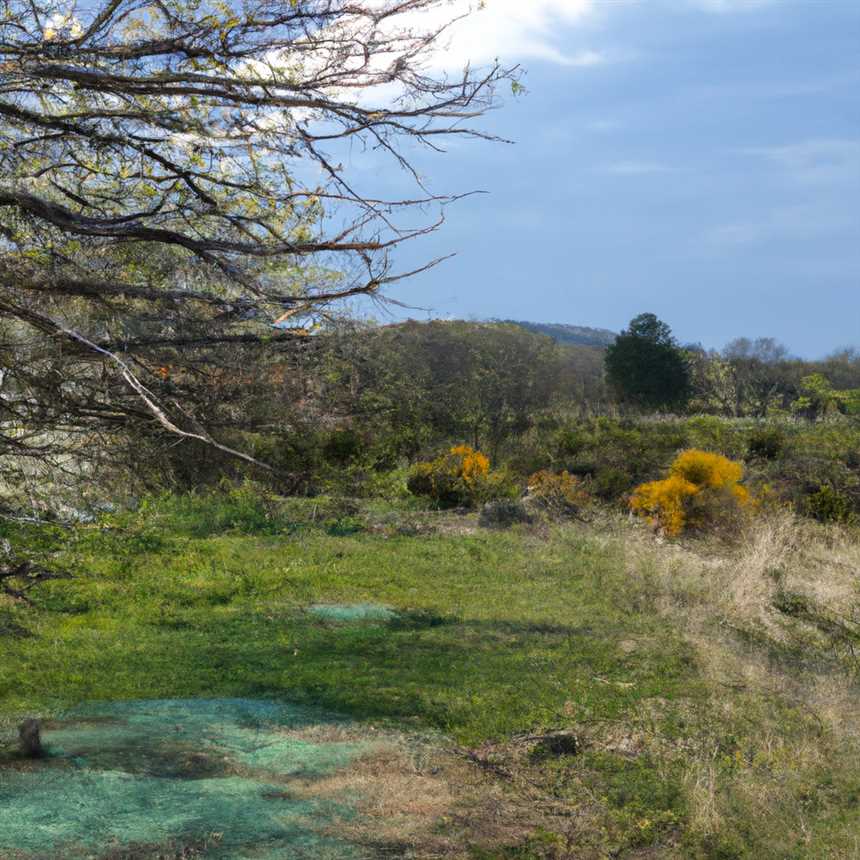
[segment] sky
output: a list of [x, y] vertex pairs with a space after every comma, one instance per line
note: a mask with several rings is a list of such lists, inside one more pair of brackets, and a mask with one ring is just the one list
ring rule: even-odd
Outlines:
[[[856, 0], [487, 0], [486, 7], [453, 34], [449, 49], [435, 62], [454, 68], [465, 59], [523, 64], [526, 95], [502, 94], [503, 105], [480, 121], [482, 129], [515, 141], [512, 145], [457, 140], [443, 155], [414, 153], [417, 166], [435, 193], [486, 190], [449, 208], [445, 225], [432, 236], [403, 245], [394, 256], [396, 269], [406, 270], [439, 255], [456, 252], [457, 257], [392, 289], [391, 296], [422, 310], [396, 310], [396, 317], [506, 318], [622, 329], [635, 314], [650, 310], [669, 323], [679, 341], [719, 349], [735, 337], [776, 337], [798, 355], [813, 358], [860, 342], [860, 2]], [[369, 162], [356, 165], [384, 189], [400, 185], [391, 164]]]

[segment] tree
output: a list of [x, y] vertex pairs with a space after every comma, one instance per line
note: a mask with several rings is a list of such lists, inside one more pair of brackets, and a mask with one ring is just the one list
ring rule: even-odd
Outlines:
[[725, 415], [731, 417], [738, 415], [737, 389], [735, 376], [731, 364], [715, 351], [706, 351], [702, 346], [695, 349], [686, 349], [691, 378], [691, 395], [690, 408], [695, 412]]
[[752, 340], [745, 338], [736, 338], [723, 349], [723, 357], [730, 365], [735, 387], [735, 415], [749, 414], [758, 417], [766, 417], [773, 408], [786, 408], [795, 395], [796, 385], [787, 348], [772, 338], [759, 338]]
[[328, 354], [320, 355], [321, 376], [328, 381], [322, 398], [332, 412], [365, 429], [372, 428], [375, 440], [390, 439], [400, 447], [398, 453], [411, 456], [445, 442], [464, 441], [496, 459], [507, 441], [529, 429], [537, 414], [550, 406], [562, 390], [564, 351], [548, 337], [529, 332], [515, 325], [444, 321], [423, 323], [411, 321], [397, 325], [361, 329], [332, 338]]
[[[69, 449], [70, 441], [135, 425], [239, 453], [210, 436], [212, 426], [230, 426], [243, 410], [196, 396], [215, 375], [222, 377], [250, 358], [244, 348], [301, 348], [313, 323], [327, 317], [336, 302], [359, 295], [381, 298], [385, 287], [410, 273], [393, 272], [390, 250], [439, 226], [449, 197], [427, 191], [407, 158], [410, 143], [438, 150], [446, 137], [488, 137], [468, 124], [494, 103], [497, 83], [516, 79], [516, 70], [495, 66], [450, 77], [429, 75], [426, 60], [451, 24], [428, 28], [423, 14], [445, 5], [439, 0], [167, 0], [145, 5], [134, 0], [97, 0], [71, 12], [50, 0], [0, 0], [0, 449], [17, 457]], [[418, 189], [389, 200], [364, 187], [340, 163], [347, 152], [361, 147], [389, 155]], [[403, 228], [412, 211], [438, 210], [423, 227]]]
[[673, 338], [669, 326], [650, 313], [643, 313], [631, 320], [630, 324], [607, 349], [605, 355], [605, 368], [608, 382], [622, 402], [629, 402], [640, 408], [655, 409], [682, 408], [690, 397], [690, 371], [684, 354]]
[[800, 387], [801, 395], [791, 405], [792, 411], [813, 420], [824, 418], [845, 410], [853, 403], [857, 392], [836, 390], [828, 378], [821, 373], [816, 372], [802, 378]]

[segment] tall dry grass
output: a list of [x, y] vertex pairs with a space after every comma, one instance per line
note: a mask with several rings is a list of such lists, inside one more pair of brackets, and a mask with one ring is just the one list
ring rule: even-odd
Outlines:
[[[813, 804], [823, 780], [853, 780], [852, 764], [860, 751], [860, 712], [857, 707], [859, 658], [855, 658], [852, 639], [855, 634], [860, 656], [860, 532], [842, 527], [825, 526], [802, 519], [783, 509], [752, 518], [736, 536], [703, 537], [681, 542], [662, 541], [644, 529], [615, 523], [612, 539], [623, 543], [632, 606], [652, 606], [694, 646], [700, 672], [710, 690], [711, 709], [688, 716], [696, 737], [683, 753], [684, 787], [690, 811], [690, 826], [706, 840], [724, 839], [740, 809], [766, 833], [772, 833], [774, 855], [812, 840], [816, 824]], [[737, 762], [727, 761], [723, 748], [725, 735], [748, 733]], [[860, 857], [849, 845], [829, 857]]]

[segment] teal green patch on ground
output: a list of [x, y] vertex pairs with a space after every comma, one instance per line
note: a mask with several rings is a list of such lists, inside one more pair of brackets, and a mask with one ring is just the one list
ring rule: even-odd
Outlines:
[[83, 706], [44, 727], [43, 739], [50, 755], [38, 761], [11, 760], [0, 764], [0, 857], [21, 860], [51, 860], [116, 856], [142, 858], [161, 856], [167, 846], [173, 855], [251, 860], [322, 858], [341, 860], [365, 856], [359, 848], [325, 833], [336, 820], [347, 820], [355, 814], [347, 800], [316, 800], [290, 792], [291, 782], [325, 777], [349, 765], [366, 747], [359, 743], [338, 741], [308, 742], [289, 732], [339, 722], [313, 709], [272, 702], [234, 699], [123, 702]]
[[388, 621], [397, 617], [397, 613], [389, 607], [383, 605], [370, 603], [360, 603], [358, 604], [316, 604], [307, 608], [308, 613], [320, 619], [343, 622], [380, 621]]

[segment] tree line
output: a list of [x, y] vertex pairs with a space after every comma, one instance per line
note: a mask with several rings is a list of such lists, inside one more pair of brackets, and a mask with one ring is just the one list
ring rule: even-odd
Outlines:
[[736, 417], [766, 418], [772, 415], [795, 415], [815, 419], [839, 413], [860, 413], [860, 353], [853, 349], [841, 349], [822, 361], [806, 361], [790, 356], [787, 348], [771, 338], [736, 338], [721, 351], [707, 351], [700, 346], [679, 346], [668, 325], [649, 312], [636, 316], [606, 352], [605, 365], [608, 382], [619, 403], [632, 405], [640, 409], [702, 413]]

